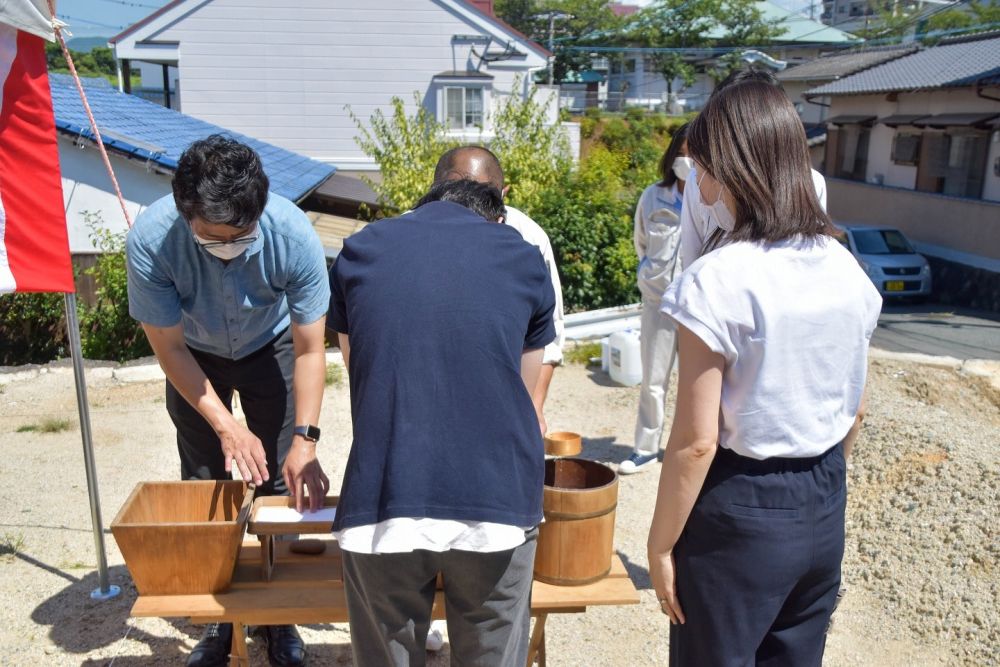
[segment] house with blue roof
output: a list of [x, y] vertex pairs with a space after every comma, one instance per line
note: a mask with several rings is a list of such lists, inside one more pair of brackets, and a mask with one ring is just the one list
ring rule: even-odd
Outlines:
[[[825, 164], [830, 212], [839, 221], [893, 226], [903, 230], [925, 254], [937, 258], [942, 272], [953, 274], [962, 285], [951, 285], [935, 273], [935, 286], [954, 293], [979, 294], [977, 305], [1000, 311], [1000, 31], [945, 40], [934, 46], [916, 48], [906, 54], [806, 90], [806, 98], [829, 101]], [[983, 272], [972, 281], [960, 266]]]
[[[335, 167], [276, 146], [118, 91], [104, 79], [83, 78], [83, 86], [132, 218], [155, 201], [171, 192], [171, 180], [181, 154], [193, 141], [217, 133], [225, 134], [252, 146], [260, 155], [273, 191], [293, 201], [302, 202], [335, 173]], [[71, 253], [77, 256], [96, 253], [87, 225], [88, 214], [99, 214], [106, 228], [114, 232], [126, 231], [127, 226], [112, 185], [95, 142], [95, 137], [73, 80], [69, 75], [49, 74], [56, 128], [59, 134], [58, 144]]]

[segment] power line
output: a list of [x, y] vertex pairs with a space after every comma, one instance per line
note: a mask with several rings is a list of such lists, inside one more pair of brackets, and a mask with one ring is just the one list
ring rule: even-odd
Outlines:
[[132, 2], [125, 0], [101, 0], [101, 1], [130, 7], [134, 7], [152, 9], [160, 9], [162, 5], [154, 5]]
[[124, 26], [117, 26], [84, 19], [77, 18], [63, 14], [57, 14], [58, 18], [70, 23], [81, 23], [112, 29], [119, 30], [124, 29]]

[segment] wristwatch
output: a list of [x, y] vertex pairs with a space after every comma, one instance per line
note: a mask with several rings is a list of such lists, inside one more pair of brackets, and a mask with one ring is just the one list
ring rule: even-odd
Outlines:
[[320, 437], [321, 432], [318, 427], [311, 425], [300, 425], [294, 427], [294, 435], [302, 436], [306, 440], [313, 443], [317, 442]]

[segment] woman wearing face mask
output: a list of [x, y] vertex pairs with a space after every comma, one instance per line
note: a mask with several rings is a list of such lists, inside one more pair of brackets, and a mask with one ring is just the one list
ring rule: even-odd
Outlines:
[[649, 467], [656, 461], [664, 424], [664, 402], [675, 353], [675, 328], [672, 321], [659, 311], [662, 295], [676, 272], [680, 242], [680, 214], [685, 182], [694, 162], [687, 155], [686, 138], [689, 124], [684, 124], [675, 131], [670, 145], [660, 161], [661, 181], [643, 190], [636, 208], [634, 219], [634, 243], [639, 260], [638, 283], [643, 302], [641, 322], [641, 358], [643, 373], [633, 452], [619, 467], [620, 474], [633, 474]]
[[780, 89], [760, 82], [738, 83], [715, 95], [689, 127], [689, 149], [696, 162], [701, 196], [712, 217], [731, 229], [728, 244], [696, 261], [665, 291], [661, 310], [677, 323], [680, 365], [676, 411], [664, 458], [648, 544], [650, 575], [662, 612], [670, 618], [670, 665], [821, 665], [827, 626], [838, 589], [844, 544], [845, 460], [857, 435], [866, 376], [868, 347], [882, 300], [850, 254], [831, 236], [835, 231], [819, 202], [811, 179], [805, 134], [794, 108]]

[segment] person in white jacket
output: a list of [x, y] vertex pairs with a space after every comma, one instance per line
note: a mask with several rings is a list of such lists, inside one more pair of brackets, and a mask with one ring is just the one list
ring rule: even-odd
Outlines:
[[640, 350], [643, 372], [633, 450], [630, 456], [619, 465], [619, 474], [633, 474], [647, 467], [657, 459], [665, 417], [664, 402], [675, 355], [675, 327], [672, 321], [660, 312], [661, 300], [677, 269], [681, 233], [680, 218], [685, 184], [693, 164], [686, 151], [686, 123], [674, 133], [671, 143], [660, 162], [661, 180], [643, 191], [636, 208], [634, 219], [634, 242], [639, 261], [637, 280], [642, 299]]

